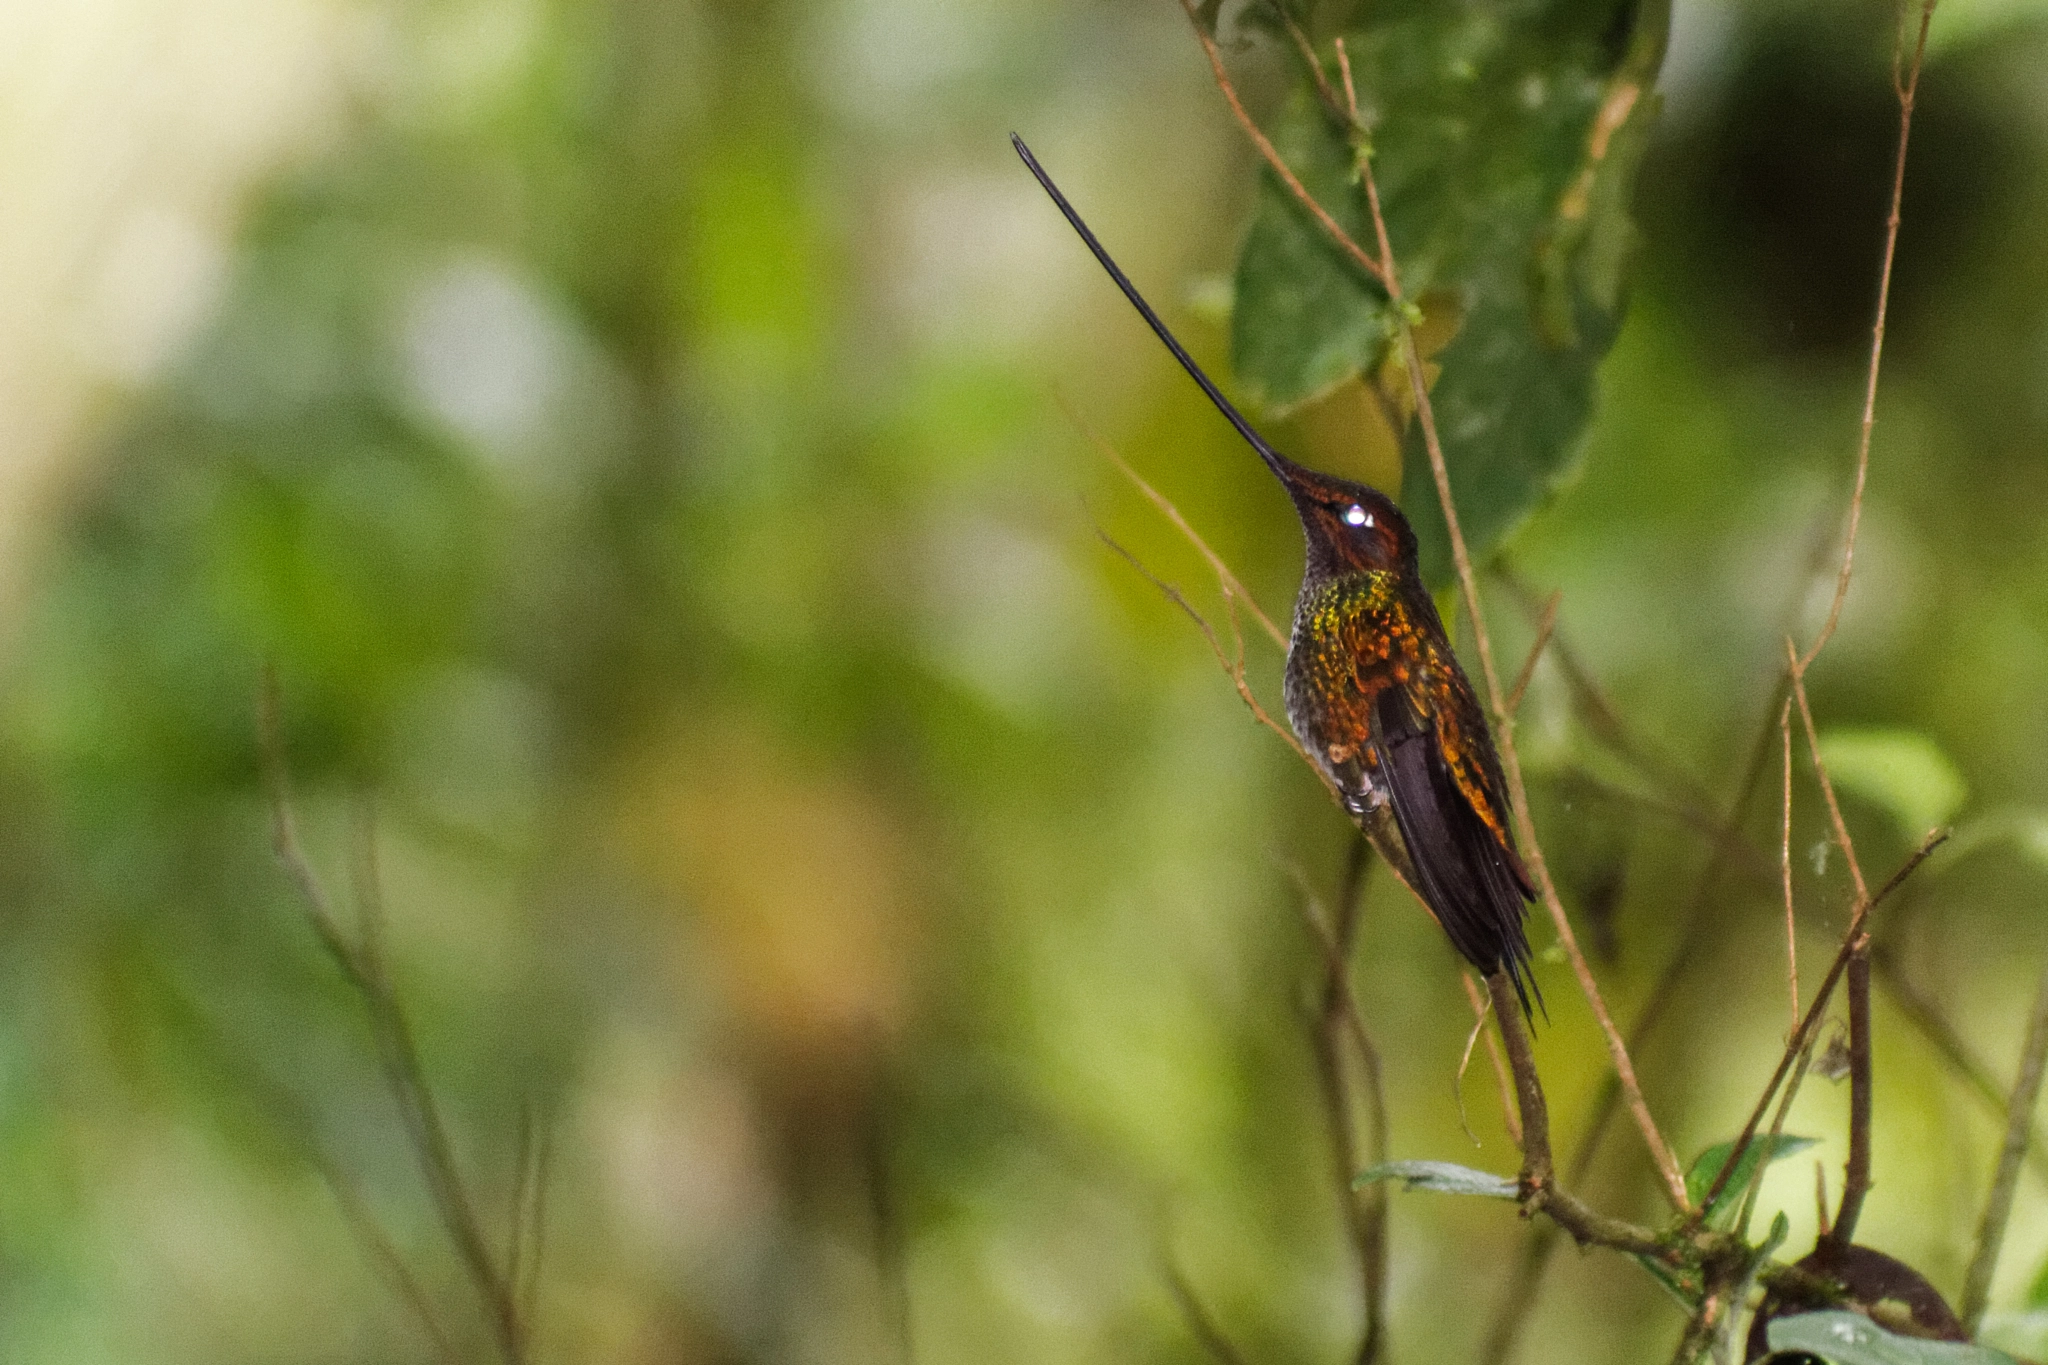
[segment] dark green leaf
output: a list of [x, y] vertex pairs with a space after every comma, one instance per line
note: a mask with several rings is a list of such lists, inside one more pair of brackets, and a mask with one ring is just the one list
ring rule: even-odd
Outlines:
[[[1779, 1133], [1774, 1137], [1760, 1134], [1752, 1140], [1708, 1213], [1710, 1221], [1718, 1223], [1732, 1215], [1759, 1163], [1779, 1160], [1815, 1145], [1818, 1139]], [[1714, 1144], [1700, 1153], [1686, 1172], [1687, 1197], [1697, 1206], [1703, 1201], [1727, 1162], [1735, 1144], [1731, 1141]]]
[[[1483, 557], [1571, 473], [1571, 456], [1590, 412], [1594, 369], [1618, 331], [1634, 234], [1626, 206], [1658, 100], [1647, 88], [1661, 57], [1669, 0], [1642, 0], [1630, 41], [1616, 48], [1610, 10], [1554, 0], [1491, 6], [1434, 5], [1390, 13], [1368, 6], [1347, 38], [1365, 121], [1373, 128], [1373, 165], [1405, 293], [1440, 318], [1455, 313], [1458, 330], [1431, 364], [1442, 369], [1431, 396], [1463, 527], [1473, 555]], [[1248, 396], [1276, 409], [1300, 404], [1387, 360], [1389, 335], [1385, 295], [1270, 172], [1239, 262], [1232, 344], [1237, 374]], [[1354, 240], [1371, 249], [1373, 237], [1351, 146], [1305, 83], [1272, 130], [1273, 141], [1305, 186]], [[1448, 541], [1417, 422], [1405, 435], [1403, 501], [1421, 542], [1424, 577], [1441, 583], [1449, 574]]]
[[1391, 1179], [1401, 1180], [1407, 1189], [1515, 1200], [1519, 1198], [1519, 1188], [1514, 1180], [1452, 1163], [1436, 1161], [1397, 1161], [1369, 1168], [1354, 1179], [1354, 1186], [1360, 1186]]
[[1899, 1336], [1886, 1331], [1870, 1319], [1850, 1311], [1827, 1311], [1774, 1319], [1768, 1327], [1768, 1342], [1773, 1351], [1810, 1353], [1833, 1365], [2016, 1365], [2015, 1358], [1987, 1347]]

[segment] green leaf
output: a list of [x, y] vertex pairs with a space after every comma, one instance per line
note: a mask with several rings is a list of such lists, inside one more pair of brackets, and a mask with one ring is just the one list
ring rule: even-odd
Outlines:
[[[1787, 1134], [1769, 1135], [1759, 1134], [1751, 1142], [1711, 1208], [1707, 1210], [1709, 1220], [1718, 1226], [1732, 1217], [1752, 1176], [1760, 1163], [1774, 1162], [1815, 1145], [1818, 1139]], [[1696, 1207], [1705, 1199], [1736, 1144], [1730, 1141], [1714, 1144], [1701, 1152], [1692, 1163], [1685, 1177], [1688, 1198]]]
[[1368, 1169], [1354, 1178], [1354, 1187], [1391, 1179], [1403, 1181], [1407, 1189], [1515, 1200], [1519, 1199], [1519, 1186], [1514, 1180], [1448, 1162], [1419, 1160], [1386, 1163]]
[[1830, 1311], [1795, 1315], [1774, 1320], [1768, 1326], [1768, 1342], [1773, 1352], [1808, 1352], [1833, 1365], [2017, 1365], [2014, 1357], [1983, 1346], [1899, 1336], [1884, 1330], [1870, 1319], [1852, 1312]]
[[[1354, 375], [1377, 365], [1391, 335], [1385, 294], [1356, 261], [1337, 246], [1298, 199], [1268, 169], [1263, 176], [1257, 212], [1237, 265], [1231, 342], [1234, 371], [1246, 398], [1277, 413], [1319, 397]], [[1330, 129], [1312, 92], [1299, 90], [1268, 135], [1302, 183], [1356, 243], [1367, 244], [1373, 239], [1357, 184], [1351, 149]]]
[[1901, 729], [1830, 729], [1819, 736], [1820, 751], [1836, 786], [1880, 807], [1893, 817], [1905, 838], [1915, 842], [1933, 828], [1949, 823], [1967, 798], [1967, 786], [1958, 769], [1936, 742], [1922, 733]]
[[[1518, 0], [1496, 5], [1365, 6], [1346, 37], [1365, 120], [1372, 130], [1372, 163], [1405, 294], [1456, 332], [1427, 362], [1437, 372], [1431, 399], [1468, 547], [1481, 560], [1568, 476], [1592, 403], [1594, 369], [1619, 329], [1635, 233], [1626, 208], [1659, 100], [1650, 89], [1668, 27], [1669, 0], [1639, 0], [1629, 42], [1616, 49], [1610, 9], [1562, 0]], [[1396, 352], [1384, 293], [1270, 171], [1239, 261], [1231, 343], [1238, 380], [1249, 397], [1279, 410], [1313, 399], [1356, 373], [1378, 371]], [[1270, 135], [1302, 183], [1352, 239], [1372, 251], [1374, 241], [1352, 145], [1324, 113], [1305, 80]], [[1403, 503], [1420, 541], [1423, 573], [1434, 584], [1450, 577], [1448, 539], [1417, 422], [1409, 421], [1404, 439]]]

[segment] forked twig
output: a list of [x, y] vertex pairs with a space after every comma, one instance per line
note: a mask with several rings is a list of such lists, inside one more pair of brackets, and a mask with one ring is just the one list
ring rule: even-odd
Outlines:
[[1274, 644], [1284, 652], [1288, 646], [1287, 636], [1264, 611], [1227, 564], [1194, 529], [1171, 500], [1158, 491], [1127, 462], [1109, 441], [1090, 426], [1063, 398], [1058, 401], [1068, 417], [1104, 458], [1122, 473], [1167, 519], [1200, 555], [1217, 578], [1220, 590], [1228, 601], [1242, 603]]
[[1226, 73], [1218, 45], [1202, 26], [1193, 0], [1179, 0], [1211, 64], [1215, 79], [1239, 124], [1267, 164], [1292, 194], [1317, 221], [1335, 244], [1374, 279], [1384, 285], [1388, 284], [1386, 268], [1364, 250], [1306, 189], [1245, 109]]
[[1932, 832], [1873, 897], [1854, 906], [1842, 944], [1786, 1048], [1771, 1079], [1752, 1112], [1727, 1161], [1702, 1202], [1701, 1209], [1709, 1207], [1719, 1198], [1727, 1181], [1754, 1140], [1764, 1114], [1817, 1025], [1857, 946], [1864, 939], [1864, 926], [1868, 916], [1950, 836], [1946, 829]]
[[1241, 650], [1235, 656], [1224, 648], [1213, 627], [1176, 587], [1157, 576], [1130, 551], [1097, 525], [1095, 532], [1104, 545], [1116, 553], [1186, 615], [1197, 626], [1220, 664], [1231, 679], [1242, 700], [1258, 722], [1283, 739], [1309, 767], [1321, 774], [1291, 731], [1274, 720], [1253, 693], [1245, 676], [1245, 668]]
[[374, 835], [366, 810], [361, 815], [352, 875], [362, 925], [356, 943], [351, 943], [334, 919], [330, 901], [298, 841], [283, 746], [279, 699], [274, 675], [266, 669], [258, 698], [258, 727], [271, 808], [274, 848], [300, 894], [307, 923], [365, 1007], [378, 1049], [381, 1071], [407, 1129], [408, 1137], [442, 1226], [479, 1298], [496, 1346], [507, 1365], [524, 1365], [527, 1339], [513, 1284], [495, 1265], [420, 1060], [409, 1019], [392, 986], [383, 960], [381, 888]]

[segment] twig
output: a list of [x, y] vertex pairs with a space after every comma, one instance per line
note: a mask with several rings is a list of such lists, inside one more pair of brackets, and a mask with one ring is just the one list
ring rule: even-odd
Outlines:
[[1550, 641], [1556, 625], [1562, 594], [1560, 590], [1553, 592], [1543, 610], [1533, 643], [1510, 691], [1504, 707], [1510, 716], [1518, 714], [1522, 700], [1544, 651]]
[[[1474, 1013], [1473, 1031], [1465, 1046], [1459, 1069], [1461, 1081], [1475, 1043], [1483, 1039], [1497, 1083], [1504, 1125], [1511, 1140], [1519, 1150], [1523, 1145], [1519, 1117], [1514, 1100], [1514, 1092], [1508, 1071], [1493, 1034], [1486, 1031], [1485, 1024], [1491, 1009], [1491, 1002], [1474, 981], [1470, 973], [1461, 971], [1459, 976]], [[1463, 1091], [1459, 1085], [1459, 1105], [1462, 1122], [1463, 1108]]]
[[1217, 1323], [1177, 1265], [1169, 1260], [1165, 1266], [1165, 1274], [1169, 1288], [1192, 1335], [1217, 1365], [1248, 1365], [1247, 1360]]
[[439, 1320], [425, 1287], [406, 1262], [394, 1241], [384, 1230], [353, 1177], [326, 1152], [319, 1138], [314, 1120], [298, 1096], [251, 1064], [242, 1049], [230, 1046], [212, 1020], [193, 1009], [183, 1021], [198, 1034], [206, 1055], [230, 1075], [233, 1088], [247, 1091], [301, 1149], [303, 1155], [327, 1187], [361, 1251], [389, 1281], [416, 1318], [435, 1355], [445, 1365], [463, 1365], [463, 1358]]
[[1810, 647], [1798, 660], [1800, 671], [1809, 666], [1835, 632], [1850, 583], [1868, 468], [1876, 400], [1896, 246], [1900, 225], [1904, 175], [1918, 83], [1922, 70], [1929, 27], [1936, 0], [1923, 0], [1913, 54], [1903, 79], [1899, 72], [1904, 30], [1894, 51], [1893, 82], [1901, 112], [1877, 301], [1858, 442], [1857, 462], [1842, 560], [1825, 624]]
[[1788, 986], [1790, 1009], [1789, 1037], [1797, 1029], [1800, 1017], [1795, 910], [1790, 851], [1792, 812], [1790, 697], [1780, 712], [1779, 726], [1782, 740], [1783, 778], [1780, 864], [1785, 921]]
[[382, 894], [373, 813], [366, 802], [357, 815], [358, 856], [354, 861], [354, 887], [362, 921], [358, 952], [373, 990], [364, 997], [378, 1044], [388, 1085], [406, 1123], [418, 1163], [444, 1231], [462, 1263], [485, 1310], [497, 1346], [508, 1365], [524, 1365], [525, 1336], [511, 1284], [494, 1263], [466, 1183], [461, 1174], [445, 1124], [426, 1078], [410, 1022], [386, 972], [381, 950]]
[[269, 792], [275, 852], [300, 892], [307, 922], [365, 1007], [377, 1043], [383, 1075], [403, 1120], [437, 1214], [482, 1303], [495, 1342], [507, 1365], [524, 1365], [525, 1337], [511, 1283], [495, 1267], [423, 1070], [407, 1016], [392, 987], [383, 962], [381, 892], [374, 837], [366, 811], [358, 823], [358, 848], [352, 871], [362, 927], [355, 945], [341, 933], [327, 896], [298, 841], [283, 750], [279, 699], [274, 674], [266, 670], [259, 693], [258, 728]]
[[1788, 638], [1786, 643], [1793, 696], [1800, 712], [1816, 777], [1829, 815], [1832, 833], [1846, 860], [1859, 902], [1868, 899], [1868, 892], [1852, 840], [1844, 822], [1818, 741], [1816, 728], [1804, 686], [1805, 665], [1798, 660], [1792, 641]]
[[[1813, 1051], [1818, 1044], [1819, 1034], [1817, 1030], [1809, 1034], [1778, 1100], [1765, 1141], [1766, 1154], [1775, 1149], [1796, 1096], [1810, 1068]], [[1745, 1237], [1770, 1161], [1766, 1159], [1755, 1163], [1749, 1175], [1737, 1224], [1737, 1237]], [[1710, 1207], [1713, 1200], [1703, 1201], [1703, 1207]], [[1731, 1165], [1737, 1157], [1731, 1152]]]
[[[1362, 1365], [1378, 1360], [1385, 1344], [1386, 1186], [1376, 1183], [1362, 1188], [1353, 1183], [1358, 1171], [1385, 1161], [1388, 1143], [1383, 1071], [1380, 1054], [1363, 1022], [1351, 984], [1349, 964], [1358, 926], [1358, 907], [1370, 859], [1370, 845], [1361, 833], [1351, 841], [1336, 903], [1335, 924], [1326, 924], [1314, 889], [1298, 867], [1288, 867], [1302, 894], [1303, 917], [1318, 947], [1322, 976], [1321, 998], [1310, 1032], [1331, 1140], [1332, 1172], [1338, 1200], [1357, 1261], [1363, 1310], [1360, 1346], [1354, 1358]], [[1344, 1054], [1348, 1042], [1366, 1081], [1368, 1134], [1361, 1145], [1355, 1119], [1356, 1103]]]
[[1863, 1203], [1871, 1187], [1871, 1130], [1873, 1114], [1872, 1037], [1870, 1015], [1870, 964], [1866, 945], [1851, 955], [1846, 976], [1849, 1011], [1851, 1106], [1848, 1158], [1846, 1162], [1842, 1198], [1828, 1236], [1830, 1243], [1842, 1248], [1852, 1243]]
[[[1872, 1084], [1869, 994], [1868, 933], [1846, 940], [1850, 1027], [1851, 1081], [1850, 1151], [1845, 1170], [1842, 1198], [1830, 1235], [1831, 1244], [1840, 1247], [1850, 1245], [1871, 1178], [1870, 1126], [1872, 1117]], [[1799, 709], [1815, 773], [1829, 817], [1833, 834], [1847, 862], [1859, 904], [1868, 900], [1867, 886], [1818, 743], [1817, 732], [1804, 685], [1805, 666], [1789, 636], [1785, 641], [1793, 699]]]
[[1217, 83], [1241, 127], [1272, 170], [1294, 196], [1315, 218], [1336, 245], [1348, 255], [1375, 280], [1390, 288], [1387, 272], [1380, 261], [1376, 261], [1343, 229], [1305, 188], [1244, 108], [1226, 73], [1218, 46], [1201, 25], [1193, 0], [1179, 0], [1208, 57]]
[[527, 1232], [528, 1250], [523, 1259], [524, 1283], [516, 1277], [510, 1277], [526, 1339], [530, 1343], [535, 1339], [540, 1277], [547, 1247], [548, 1215], [548, 1194], [553, 1163], [553, 1134], [551, 1126], [542, 1120], [534, 1150], [532, 1171], [527, 1183], [530, 1192], [528, 1208], [524, 1221]]
[[1356, 97], [1350, 81], [1348, 58], [1339, 56], [1349, 105], [1340, 104], [1309, 38], [1282, 0], [1266, 0], [1266, 7], [1279, 18], [1287, 30], [1312, 79], [1320, 99], [1333, 122], [1341, 127], [1356, 121]]
[[1348, 118], [1353, 127], [1362, 127], [1352, 69], [1344, 37], [1340, 34], [1333, 39], [1333, 45], [1338, 62], [1345, 95]]
[[[1282, 738], [1311, 769], [1321, 774], [1292, 731], [1276, 722], [1259, 701], [1246, 680], [1244, 664], [1241, 654], [1235, 657], [1224, 649], [1211, 624], [1193, 607], [1179, 590], [1153, 573], [1131, 552], [1098, 526], [1094, 529], [1098, 537], [1106, 546], [1121, 557], [1196, 624], [1220, 664], [1231, 679], [1240, 696], [1257, 721]], [[1325, 786], [1331, 786], [1328, 776], [1323, 776]]]
[[1553, 1160], [1550, 1146], [1547, 1106], [1527, 1033], [1505, 969], [1495, 971], [1488, 979], [1488, 989], [1496, 1021], [1514, 1078], [1522, 1131], [1519, 1142], [1523, 1155], [1521, 1179], [1524, 1201], [1553, 1183]]
[[1716, 1201], [1753, 1140], [1764, 1114], [1816, 1026], [1864, 933], [1864, 924], [1870, 914], [1950, 835], [1946, 829], [1931, 833], [1872, 898], [1854, 906], [1841, 947], [1794, 1034], [1719, 1175], [1701, 1203], [1702, 1210]]
[[2004, 1143], [1980, 1224], [1977, 1244], [1967, 1272], [1959, 1314], [1967, 1330], [1973, 1337], [1983, 1317], [2017, 1186], [2019, 1171], [2031, 1139], [2033, 1118], [2048, 1060], [2048, 966], [2044, 966], [2027, 1028], [2020, 1066], [2011, 1096]]
[[1159, 510], [1201, 556], [1213, 572], [1226, 599], [1241, 602], [1276, 646], [1285, 651], [1288, 646], [1287, 637], [1266, 613], [1225, 562], [1190, 525], [1173, 502], [1158, 491], [1129, 465], [1111, 443], [1086, 422], [1063, 398], [1058, 398], [1060, 405], [1072, 422], [1108, 461], [1115, 467]]

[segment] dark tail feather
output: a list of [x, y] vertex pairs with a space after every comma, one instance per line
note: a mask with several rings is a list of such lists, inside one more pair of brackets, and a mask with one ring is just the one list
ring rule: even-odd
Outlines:
[[1515, 859], [1465, 799], [1440, 754], [1433, 732], [1415, 723], [1399, 702], [1387, 703], [1388, 691], [1378, 709], [1378, 746], [1395, 817], [1418, 877], [1418, 889], [1459, 953], [1484, 974], [1506, 968], [1525, 1014], [1532, 1022], [1539, 1009], [1548, 1023], [1547, 1009], [1532, 972], [1533, 956], [1523, 923], [1527, 893]]

